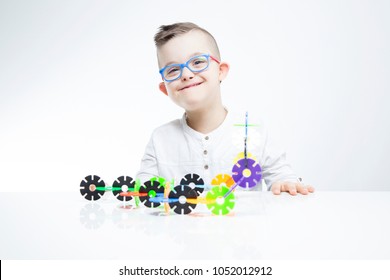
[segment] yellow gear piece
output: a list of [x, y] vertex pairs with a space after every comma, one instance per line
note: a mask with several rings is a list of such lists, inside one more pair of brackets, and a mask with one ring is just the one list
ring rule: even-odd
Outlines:
[[213, 186], [225, 186], [229, 188], [235, 183], [233, 178], [230, 175], [226, 174], [219, 174], [213, 178], [211, 184]]
[[[236, 157], [234, 160], [233, 164], [235, 165], [239, 160], [245, 158], [244, 152], [240, 152]], [[257, 162], [256, 158], [250, 153], [247, 153], [247, 158], [253, 159], [253, 160]]]
[[[164, 198], [168, 198], [168, 196], [170, 192], [171, 187], [171, 183], [173, 184], [172, 180], [171, 182], [166, 181], [168, 182], [165, 183], [164, 194]], [[170, 207], [168, 203], [164, 203], [164, 209], [166, 214], [169, 213]]]

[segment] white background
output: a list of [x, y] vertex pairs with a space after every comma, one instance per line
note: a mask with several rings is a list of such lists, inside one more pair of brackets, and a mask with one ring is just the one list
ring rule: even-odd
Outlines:
[[146, 144], [154, 127], [181, 116], [182, 111], [158, 90], [159, 77], [153, 37], [159, 25], [190, 20], [210, 31], [218, 41], [223, 59], [231, 64], [231, 70], [222, 87], [224, 101], [227, 106], [260, 111], [272, 130], [285, 144], [289, 160], [296, 172], [320, 190], [390, 190], [388, 181], [390, 129], [389, 96], [390, 59], [389, 55], [390, 1], [302, 1], [221, 1], [0, 1], [0, 191], [76, 190], [81, 179], [90, 174], [100, 175], [107, 183], [122, 175], [135, 176]]

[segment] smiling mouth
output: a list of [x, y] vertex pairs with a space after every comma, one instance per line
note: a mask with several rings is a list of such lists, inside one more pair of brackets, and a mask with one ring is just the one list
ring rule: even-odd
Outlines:
[[185, 90], [185, 89], [198, 86], [199, 85], [203, 83], [195, 83], [197, 84], [192, 84], [180, 89], [179, 91]]

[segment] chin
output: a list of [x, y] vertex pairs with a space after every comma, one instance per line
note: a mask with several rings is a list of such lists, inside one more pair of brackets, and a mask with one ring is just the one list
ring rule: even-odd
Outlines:
[[203, 98], [199, 98], [199, 96], [195, 96], [197, 97], [185, 98], [187, 99], [182, 101], [185, 101], [181, 103], [182, 105], [181, 107], [185, 108], [185, 109], [190, 111], [197, 110], [203, 107], [205, 103], [205, 101]]

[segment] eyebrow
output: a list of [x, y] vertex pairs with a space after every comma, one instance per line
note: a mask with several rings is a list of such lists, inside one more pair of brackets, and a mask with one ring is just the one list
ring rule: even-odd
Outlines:
[[[187, 61], [189, 58], [191, 58], [198, 55], [205, 54], [204, 52], [196, 52], [192, 54], [188, 57]], [[167, 63], [162, 67], [165, 67], [172, 64], [180, 64], [182, 63], [178, 63], [174, 61], [171, 61]]]

